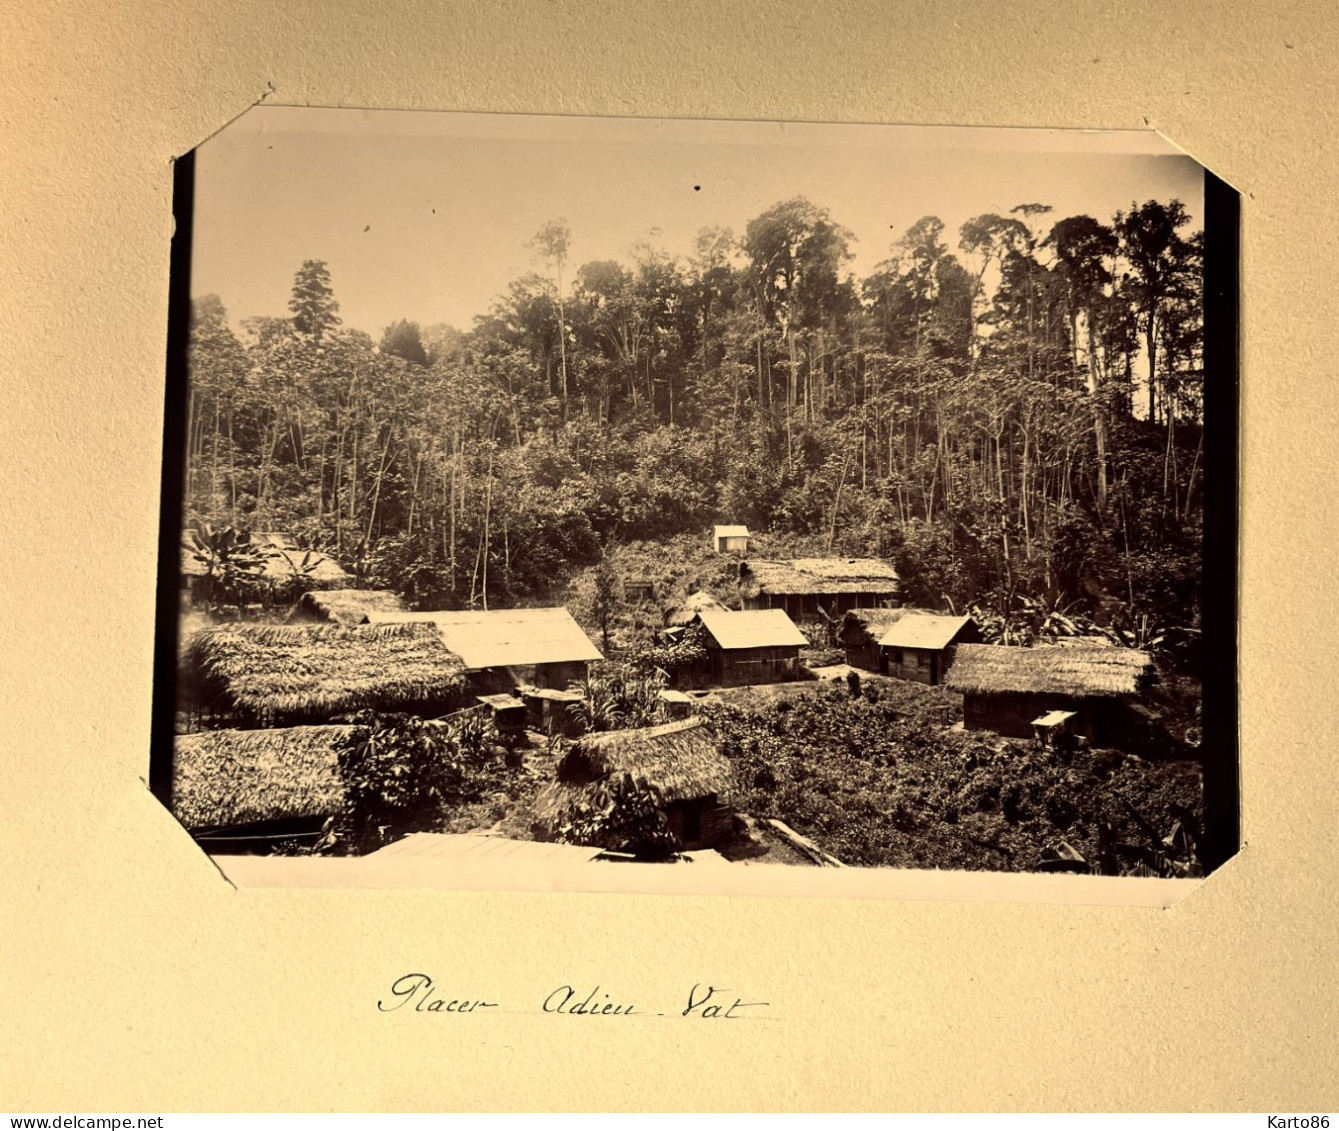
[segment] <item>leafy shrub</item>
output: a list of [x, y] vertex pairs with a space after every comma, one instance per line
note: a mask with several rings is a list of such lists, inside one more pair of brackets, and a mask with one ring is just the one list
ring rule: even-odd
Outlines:
[[500, 785], [504, 775], [504, 754], [490, 716], [474, 711], [443, 723], [413, 716], [366, 711], [350, 716], [350, 721], [367, 729], [339, 753], [338, 763], [346, 800], [333, 826], [330, 842], [354, 851], [365, 851], [415, 831], [439, 830], [453, 807], [476, 801]]

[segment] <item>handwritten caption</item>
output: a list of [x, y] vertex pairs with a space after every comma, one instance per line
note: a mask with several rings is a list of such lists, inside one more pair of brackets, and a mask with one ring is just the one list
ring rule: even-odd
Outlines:
[[[646, 1016], [729, 1020], [761, 1016], [770, 1003], [763, 1001], [747, 1001], [733, 992], [705, 983], [695, 983], [667, 1010], [658, 1010], [618, 998], [598, 985], [589, 989], [563, 984], [535, 999], [539, 1012], [562, 1016], [619, 1017]], [[501, 1002], [471, 996], [455, 997], [439, 989], [433, 978], [424, 972], [403, 974], [392, 982], [388, 996], [376, 1000], [379, 1012], [397, 1012], [459, 1014], [490, 1010], [509, 1011]], [[532, 1004], [523, 1011], [534, 1011]]]

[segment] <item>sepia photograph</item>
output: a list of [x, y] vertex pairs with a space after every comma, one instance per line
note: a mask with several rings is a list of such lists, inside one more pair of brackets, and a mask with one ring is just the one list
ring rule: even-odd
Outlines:
[[151, 789], [225, 875], [253, 876], [315, 858], [336, 882], [511, 872], [568, 887], [613, 864], [663, 864], [707, 890], [725, 870], [1020, 873], [1197, 881], [1238, 850], [1236, 695], [1236, 204], [1234, 192], [1157, 132], [588, 118], [257, 106], [205, 141], [177, 167]]

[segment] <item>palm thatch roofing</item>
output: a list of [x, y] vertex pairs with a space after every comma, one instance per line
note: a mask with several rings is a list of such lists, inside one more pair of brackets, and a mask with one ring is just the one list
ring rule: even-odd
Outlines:
[[325, 590], [311, 590], [303, 594], [287, 619], [289, 623], [315, 622], [353, 625], [367, 623], [370, 613], [389, 613], [405, 611], [406, 607], [400, 596], [391, 590], [329, 589]]
[[996, 645], [964, 644], [955, 647], [953, 661], [945, 676], [945, 685], [958, 691], [977, 694], [1022, 693], [1049, 693], [1077, 697], [1112, 697], [1138, 694], [1155, 679], [1153, 660], [1146, 652], [1116, 647], [1057, 647], [1045, 644], [1030, 648]]
[[[318, 551], [301, 549], [291, 535], [279, 532], [250, 532], [250, 543], [265, 555], [264, 580], [278, 582], [303, 580], [311, 584], [330, 586], [349, 583], [351, 576], [337, 561]], [[193, 530], [183, 531], [182, 544], [180, 550], [180, 572], [183, 577], [202, 577], [208, 574], [208, 562], [197, 553], [192, 543]]]
[[568, 662], [600, 660], [604, 657], [564, 607], [520, 609], [379, 613], [368, 616], [372, 623], [400, 623], [431, 622], [449, 650], [459, 656], [469, 670]]
[[801, 558], [788, 561], [753, 559], [740, 563], [740, 590], [742, 595], [751, 598], [767, 593], [782, 596], [791, 596], [856, 594], [895, 595], [900, 589], [897, 572], [888, 562], [865, 558]]
[[678, 602], [673, 602], [667, 605], [665, 611], [665, 622], [667, 627], [686, 627], [700, 613], [710, 610], [725, 610], [726, 606], [707, 592], [698, 590]]
[[464, 685], [464, 664], [444, 644], [432, 624], [338, 625], [272, 625], [241, 623], [206, 629], [189, 641], [184, 658], [187, 696], [205, 709], [256, 716], [272, 715], [326, 718], [360, 709], [407, 710], [419, 704], [437, 704], [457, 696]]
[[729, 651], [744, 649], [780, 647], [807, 647], [808, 641], [783, 609], [754, 610], [737, 612], [722, 609], [702, 611], [698, 619], [711, 637], [722, 650]]
[[701, 718], [695, 717], [653, 727], [588, 734], [577, 740], [557, 765], [556, 779], [541, 790], [533, 805], [533, 814], [542, 825], [553, 828], [571, 814], [587, 808], [598, 800], [600, 784], [623, 775], [657, 790], [666, 805], [726, 793], [732, 785], [731, 765], [719, 749], [714, 735]]
[[338, 751], [364, 735], [365, 727], [328, 725], [259, 730], [213, 730], [175, 737], [172, 786], [173, 813], [189, 831], [215, 829], [284, 818], [320, 818], [334, 813], [343, 801], [343, 787], [338, 768]]

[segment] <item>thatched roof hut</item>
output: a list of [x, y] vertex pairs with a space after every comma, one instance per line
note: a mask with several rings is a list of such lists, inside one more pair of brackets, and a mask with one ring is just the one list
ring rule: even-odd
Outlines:
[[343, 801], [343, 788], [338, 769], [339, 750], [363, 736], [364, 728], [353, 726], [309, 726], [266, 730], [219, 730], [176, 736], [172, 785], [173, 813], [188, 830], [197, 831], [300, 818], [320, 819], [335, 812]]
[[1082, 698], [1134, 696], [1146, 689], [1156, 677], [1153, 661], [1147, 652], [1116, 647], [1059, 647], [1044, 645], [1029, 648], [997, 645], [958, 644], [944, 683], [949, 687], [970, 694], [1052, 694]]
[[579, 739], [558, 763], [556, 780], [544, 787], [535, 799], [532, 810], [538, 829], [546, 835], [555, 835], [558, 829], [602, 804], [602, 786], [623, 775], [658, 791], [672, 828], [684, 846], [717, 840], [729, 833], [729, 811], [717, 803], [718, 796], [728, 792], [732, 784], [731, 765], [719, 749], [713, 733], [700, 718], [690, 718], [653, 727], [588, 734]]
[[372, 614], [405, 612], [406, 606], [398, 594], [390, 590], [332, 589], [328, 590], [311, 590], [305, 593], [287, 617], [287, 623], [363, 624], [368, 622]]
[[1132, 734], [1129, 703], [1156, 679], [1154, 664], [1146, 652], [1116, 647], [1059, 647], [1044, 645], [1030, 648], [962, 643], [952, 650], [953, 658], [944, 681], [947, 686], [963, 693], [964, 723], [968, 729], [982, 729], [1017, 737], [1033, 737], [1037, 725], [1054, 711], [1073, 713], [1072, 731], [1096, 742], [1123, 746]]
[[284, 721], [320, 721], [364, 708], [434, 714], [451, 709], [462, 696], [465, 681], [463, 661], [447, 649], [432, 623], [369, 625], [267, 625], [244, 623], [215, 627], [198, 633], [187, 646], [184, 662], [186, 699], [192, 707], [211, 713], [229, 715], [247, 723]]
[[726, 611], [726, 606], [707, 592], [699, 590], [690, 594], [681, 601], [669, 603], [665, 609], [665, 623], [667, 627], [684, 627], [691, 623], [699, 614], [711, 610]]
[[752, 559], [741, 564], [740, 579], [742, 595], [750, 598], [769, 593], [775, 595], [826, 595], [882, 593], [892, 596], [899, 592], [899, 578], [892, 564], [875, 559], [805, 558], [785, 561]]
[[739, 592], [744, 609], [782, 608], [794, 619], [838, 615], [852, 608], [894, 604], [900, 592], [899, 577], [891, 564], [875, 559], [804, 558], [785, 561], [752, 559], [739, 563]]

